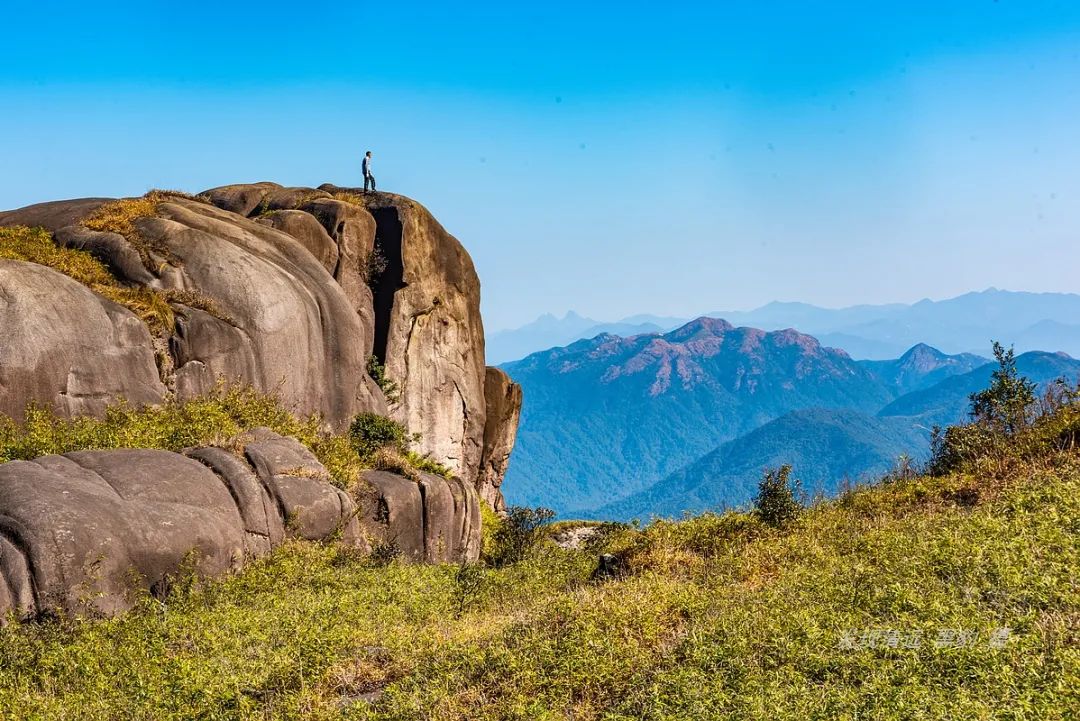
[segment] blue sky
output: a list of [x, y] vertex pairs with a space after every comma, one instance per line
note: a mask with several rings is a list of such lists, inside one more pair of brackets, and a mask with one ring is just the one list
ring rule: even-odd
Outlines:
[[519, 325], [544, 312], [572, 309], [605, 320], [643, 312], [684, 316], [724, 309], [747, 309], [774, 299], [838, 305], [940, 298], [990, 286], [1020, 290], [1080, 291], [1080, 3], [984, 0], [978, 2], [504, 3], [220, 4], [203, 11], [174, 3], [21, 3], [5, 10], [6, 35], [0, 50], [0, 208], [64, 197], [137, 194], [155, 186], [197, 190], [232, 182], [272, 180], [285, 184], [359, 183], [359, 155], [371, 147], [380, 186], [422, 201], [470, 250], [481, 276], [487, 329]]

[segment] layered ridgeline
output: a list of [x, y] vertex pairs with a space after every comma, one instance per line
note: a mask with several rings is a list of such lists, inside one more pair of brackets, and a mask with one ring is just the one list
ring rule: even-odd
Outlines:
[[59, 607], [74, 611], [86, 597], [97, 611], [113, 612], [128, 604], [122, 590], [132, 577], [151, 589], [193, 555], [209, 573], [236, 566], [292, 535], [312, 539], [339, 538], [363, 551], [380, 543], [419, 560], [470, 560], [478, 554], [479, 505], [503, 506], [499, 489], [514, 440], [521, 393], [502, 371], [486, 367], [477, 275], [467, 251], [418, 202], [388, 193], [366, 195], [329, 185], [314, 190], [261, 183], [216, 188], [194, 196], [156, 190], [141, 198], [57, 201], [0, 214], [0, 430], [39, 418], [26, 409], [45, 409], [60, 418], [101, 417], [123, 401], [131, 408], [195, 401], [233, 385], [277, 397], [286, 410], [300, 417], [315, 415], [322, 434], [344, 434], [356, 418], [389, 416], [406, 429], [419, 468], [442, 473], [372, 471], [339, 481], [298, 441], [263, 428], [177, 453], [166, 450], [90, 450], [36, 458], [26, 450], [0, 469], [0, 611], [10, 607], [29, 614]]
[[[763, 469], [791, 462], [810, 492], [833, 493], [841, 484], [872, 479], [892, 469], [901, 455], [918, 462], [927, 456], [931, 426], [955, 423], [965, 418], [970, 393], [986, 387], [994, 365], [972, 353], [950, 356], [921, 344], [890, 361], [855, 361], [842, 351], [825, 347], [812, 337], [792, 330], [765, 332], [703, 317], [671, 332], [622, 338], [606, 335], [542, 352], [502, 367], [523, 387], [527, 398], [507, 486], [511, 503], [550, 505], [563, 515], [623, 519], [744, 505], [750, 499]], [[1020, 371], [1038, 383], [1080, 376], [1080, 363], [1062, 354], [1031, 352], [1017, 358]]]
[[[750, 311], [711, 311], [703, 315], [724, 319], [736, 325], [775, 330], [794, 327], [817, 338], [822, 344], [846, 350], [853, 358], [885, 360], [895, 358], [922, 341], [951, 354], [990, 352], [990, 337], [1021, 352], [1032, 350], [1061, 351], [1080, 357], [1080, 294], [1016, 292], [992, 288], [938, 301], [926, 299], [913, 304], [862, 305], [833, 309], [796, 302], [772, 302]], [[571, 311], [562, 319], [547, 315], [521, 327], [493, 332], [488, 339], [488, 361], [498, 363], [513, 361], [537, 351], [593, 337], [603, 331], [623, 336], [672, 330], [690, 320], [652, 315], [636, 315], [614, 323], [584, 318]]]

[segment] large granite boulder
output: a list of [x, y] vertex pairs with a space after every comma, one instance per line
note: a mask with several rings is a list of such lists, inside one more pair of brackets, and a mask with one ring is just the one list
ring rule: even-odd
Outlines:
[[363, 479], [373, 491], [363, 509], [364, 525], [372, 543], [393, 546], [408, 560], [432, 563], [474, 561], [479, 557], [481, 522], [478, 496], [471, 485], [453, 477], [449, 478], [421, 472], [415, 480], [385, 471], [370, 471], [363, 474]]
[[110, 198], [84, 198], [76, 199], [44, 202], [9, 211], [0, 211], [0, 227], [22, 226], [35, 227], [40, 226], [52, 232], [83, 221], [101, 207], [114, 199]]
[[[234, 185], [205, 191], [199, 195], [218, 207], [240, 213], [264, 216], [266, 222], [285, 229], [286, 220], [273, 220], [279, 212], [300, 209], [314, 216], [338, 246], [338, 265], [333, 274], [365, 325], [372, 323], [374, 344], [364, 347], [385, 364], [387, 376], [400, 386], [400, 398], [390, 406], [390, 415], [421, 436], [418, 449], [444, 464], [475, 487], [483, 451], [486, 404], [484, 392], [484, 338], [479, 306], [479, 281], [469, 254], [421, 205], [405, 197], [386, 193], [363, 194], [361, 190], [325, 184], [316, 190], [261, 183], [246, 186]], [[372, 253], [377, 253], [387, 266], [377, 278], [368, 278]], [[289, 219], [290, 232], [307, 237], [310, 231]]]
[[358, 412], [385, 413], [385, 400], [366, 372], [365, 333], [361, 321], [342, 290], [319, 260], [291, 235], [202, 202], [179, 198], [158, 205], [156, 216], [137, 219], [136, 229], [147, 241], [166, 250], [170, 261], [160, 278], [163, 288], [196, 292], [212, 302], [217, 314], [194, 308], [181, 309], [171, 347], [176, 373], [176, 392], [181, 398], [209, 391], [219, 377], [241, 381], [264, 391], [278, 393], [287, 406], [302, 414], [319, 412], [332, 428], [343, 429]]
[[171, 577], [189, 571], [211, 576], [239, 568], [248, 559], [264, 555], [289, 535], [312, 540], [335, 540], [365, 548], [353, 499], [328, 483], [326, 471], [299, 442], [259, 428], [247, 439], [243, 457], [218, 447], [192, 449], [185, 455], [155, 450], [84, 451], [0, 464], [0, 617], [12, 611], [24, 617], [57, 611], [111, 615], [129, 608], [138, 590], [164, 593]]
[[[502, 376], [485, 371], [483, 331], [479, 308], [479, 282], [469, 254], [421, 205], [401, 196], [326, 185], [317, 189], [258, 183], [211, 188], [196, 199], [169, 196], [158, 202], [153, 216], [135, 220], [140, 250], [122, 235], [90, 231], [77, 224], [106, 201], [93, 199], [43, 204], [0, 214], [0, 223], [41, 224], [53, 230], [57, 244], [92, 252], [122, 281], [169, 291], [177, 322], [161, 365], [165, 386], [182, 399], [206, 393], [222, 378], [279, 394], [295, 412], [320, 412], [330, 426], [341, 430], [358, 411], [388, 414], [419, 435], [418, 450], [444, 464], [495, 507], [502, 507], [498, 489], [514, 438], [521, 393]], [[130, 393], [126, 377], [114, 387], [94, 391], [100, 403], [58, 407], [62, 413], [98, 412], [121, 394], [136, 403], [155, 401], [162, 393]], [[391, 405], [366, 372], [367, 357], [374, 353], [400, 391]], [[24, 386], [25, 392], [7, 404], [22, 407], [40, 389]]]
[[29, 401], [42, 404], [65, 416], [100, 415], [108, 404], [122, 397], [137, 405], [161, 402], [166, 390], [160, 379], [149, 332], [144, 324], [130, 311], [94, 293], [81, 284], [49, 268], [22, 261], [0, 260], [0, 414], [20, 420]]
[[364, 203], [376, 222], [375, 245], [387, 263], [375, 285], [375, 355], [385, 364], [388, 377], [397, 382], [401, 390], [399, 402], [391, 406], [391, 416], [421, 436], [418, 446], [475, 488], [482, 452], [485, 412], [484, 383], [484, 336], [479, 306], [480, 286], [471, 258], [459, 242], [442, 227], [422, 205], [402, 196], [386, 193], [363, 194], [361, 189], [324, 185], [319, 188], [334, 193], [347, 193]]
[[500, 512], [505, 510], [505, 503], [500, 488], [508, 466], [511, 452], [515, 442], [522, 404], [522, 390], [520, 385], [513, 382], [505, 372], [498, 368], [488, 367], [486, 371], [485, 385], [486, 416], [483, 452], [477, 485], [479, 495], [492, 509]]

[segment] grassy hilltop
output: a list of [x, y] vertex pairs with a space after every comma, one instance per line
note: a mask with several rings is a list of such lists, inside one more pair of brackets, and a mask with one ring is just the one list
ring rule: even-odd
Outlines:
[[[110, 620], [55, 619], [0, 628], [0, 718], [85, 719], [746, 719], [1067, 719], [1080, 703], [1080, 455], [1074, 449], [1080, 418], [1075, 396], [1060, 397], [1040, 411], [1009, 373], [1006, 357], [996, 390], [975, 400], [976, 421], [940, 437], [932, 475], [902, 474], [815, 505], [786, 520], [760, 512], [729, 512], [643, 526], [603, 525], [581, 548], [564, 550], [546, 539], [550, 529], [488, 521], [482, 566], [404, 566], [390, 552], [363, 559], [333, 546], [290, 543], [232, 578], [206, 583], [178, 578], [166, 600], [145, 599], [129, 616]], [[8, 429], [7, 448], [14, 448], [20, 429]], [[601, 553], [611, 574], [596, 574]]]

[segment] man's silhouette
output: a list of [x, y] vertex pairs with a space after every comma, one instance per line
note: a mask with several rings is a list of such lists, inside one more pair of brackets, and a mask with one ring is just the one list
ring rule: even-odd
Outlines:
[[372, 151], [367, 151], [362, 162], [362, 168], [364, 180], [364, 192], [367, 193], [370, 185], [370, 190], [375, 192], [376, 188], [375, 179], [371, 171], [372, 155]]

